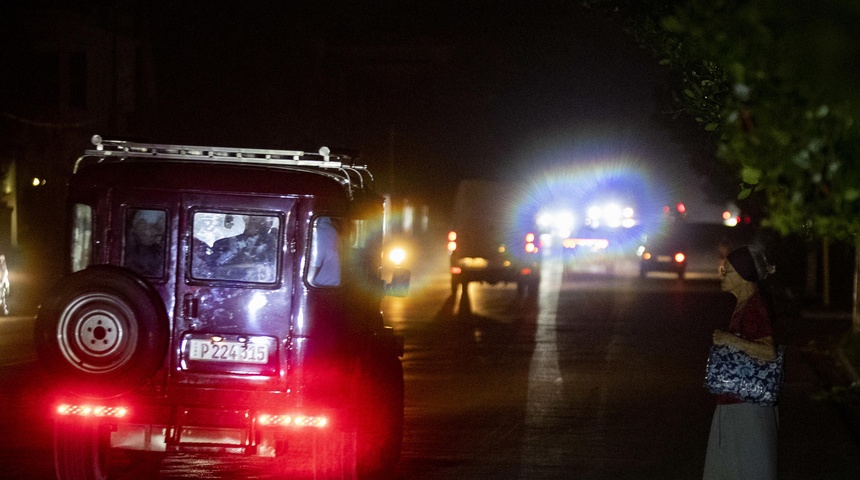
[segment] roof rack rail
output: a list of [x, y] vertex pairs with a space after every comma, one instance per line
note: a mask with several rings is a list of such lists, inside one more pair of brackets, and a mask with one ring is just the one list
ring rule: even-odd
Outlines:
[[366, 165], [355, 163], [354, 157], [343, 154], [333, 154], [328, 147], [323, 147], [316, 153], [293, 150], [238, 148], [165, 144], [141, 143], [122, 140], [107, 140], [98, 135], [94, 135], [91, 140], [96, 149], [87, 149], [84, 155], [78, 159], [74, 167], [73, 174], [83, 166], [95, 163], [156, 160], [160, 161], [169, 160], [188, 162], [243, 164], [277, 167], [303, 167], [338, 174], [351, 188], [353, 180], [357, 180], [362, 188], [366, 175], [372, 182], [373, 178]]

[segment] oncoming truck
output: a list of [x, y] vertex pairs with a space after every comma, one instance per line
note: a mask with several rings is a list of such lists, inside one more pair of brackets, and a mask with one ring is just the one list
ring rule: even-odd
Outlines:
[[68, 201], [69, 233], [68, 272], [43, 300], [37, 313], [36, 340], [39, 357], [54, 379], [55, 465], [58, 480], [104, 480], [113, 477], [111, 459], [116, 455], [152, 471], [165, 454], [185, 452], [273, 457], [273, 466], [288, 471], [308, 469], [315, 478], [383, 478], [392, 476], [399, 458], [403, 424], [403, 339], [384, 323], [379, 304], [384, 294], [406, 295], [409, 271], [395, 271], [387, 285], [380, 275], [384, 200], [371, 189], [368, 169], [353, 158], [323, 149], [317, 152], [136, 143], [94, 137], [92, 146], [78, 160], [70, 179]]

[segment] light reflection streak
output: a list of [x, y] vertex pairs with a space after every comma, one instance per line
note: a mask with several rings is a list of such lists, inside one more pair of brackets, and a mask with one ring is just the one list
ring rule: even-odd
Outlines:
[[539, 470], [541, 465], [564, 465], [567, 454], [565, 445], [551, 446], [547, 445], [544, 431], [547, 425], [552, 423], [557, 416], [557, 409], [563, 407], [564, 403], [563, 393], [564, 387], [558, 360], [558, 349], [556, 337], [557, 307], [562, 285], [562, 264], [545, 257], [542, 269], [534, 352], [530, 363], [525, 420], [525, 431], [521, 456], [522, 468], [518, 478], [525, 479], [533, 478], [533, 473]]

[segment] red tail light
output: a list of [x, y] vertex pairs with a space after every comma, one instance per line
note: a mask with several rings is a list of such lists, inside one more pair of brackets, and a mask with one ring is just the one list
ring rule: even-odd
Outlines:
[[56, 411], [57, 415], [66, 416], [93, 417], [108, 417], [119, 418], [123, 417], [128, 413], [128, 409], [125, 407], [97, 405], [78, 405], [62, 404], [57, 407]]
[[677, 263], [681, 263], [684, 262], [685, 258], [685, 255], [682, 253], [680, 252], [675, 254], [674, 258]]
[[259, 426], [278, 427], [289, 427], [300, 428], [307, 427], [322, 428], [327, 427], [329, 423], [327, 418], [323, 416], [287, 415], [270, 415], [265, 414], [257, 416], [257, 422]]

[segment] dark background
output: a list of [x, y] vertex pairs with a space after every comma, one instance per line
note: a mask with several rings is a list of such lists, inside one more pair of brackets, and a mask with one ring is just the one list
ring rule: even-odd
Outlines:
[[[711, 143], [698, 125], [669, 113], [670, 73], [623, 32], [616, 20], [568, 1], [526, 2], [385, 1], [353, 4], [328, 0], [312, 2], [100, 1], [73, 2], [8, 0], [0, 4], [0, 171], [9, 178], [9, 165], [16, 164], [13, 193], [5, 192], [6, 204], [17, 212], [18, 248], [28, 250], [29, 266], [48, 273], [39, 277], [52, 279], [65, 263], [64, 185], [73, 165], [93, 134], [166, 143], [317, 150], [321, 145], [357, 150], [373, 170], [379, 192], [429, 208], [431, 222], [444, 229], [458, 183], [462, 178], [553, 179], [582, 166], [634, 171], [661, 202], [685, 201], [691, 221], [705, 215], [708, 205], [723, 205], [735, 197], [738, 185], [714, 157]], [[782, 247], [790, 261], [806, 255], [807, 239], [800, 238]], [[798, 261], [798, 283], [808, 263]], [[48, 180], [37, 188], [29, 183], [34, 177]]]
[[160, 141], [199, 144], [225, 144], [315, 149], [320, 145], [359, 149], [386, 189], [417, 196], [444, 210], [459, 177], [525, 176], [542, 167], [627, 155], [646, 167], [662, 188], [696, 192], [702, 178], [691, 176], [679, 129], [662, 111], [667, 75], [647, 53], [636, 47], [613, 21], [572, 2], [394, 2], [353, 3], [328, 1], [299, 6], [294, 2], [160, 2], [140, 8], [151, 32], [158, 107], [152, 135]]

